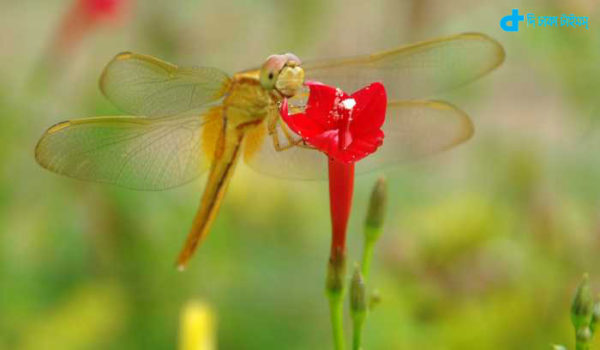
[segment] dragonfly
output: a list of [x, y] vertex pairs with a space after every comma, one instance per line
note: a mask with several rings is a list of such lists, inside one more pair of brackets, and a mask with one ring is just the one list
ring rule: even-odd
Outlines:
[[163, 190], [188, 183], [204, 173], [209, 173], [201, 200], [184, 245], [177, 259], [177, 265], [181, 270], [185, 267], [201, 241], [205, 239], [216, 216], [237, 163], [241, 157], [252, 168], [267, 175], [295, 179], [318, 179], [327, 177], [326, 163], [321, 153], [311, 148], [287, 127], [280, 117], [279, 106], [287, 98], [291, 113], [305, 107], [309, 91], [303, 84], [307, 80], [319, 81], [352, 92], [375, 80], [384, 84], [388, 97], [384, 143], [376, 153], [358, 163], [357, 172], [371, 171], [446, 150], [469, 139], [473, 133], [473, 124], [465, 112], [447, 102], [429, 99], [436, 94], [460, 87], [489, 73], [503, 62], [505, 54], [501, 44], [486, 35], [478, 33], [463, 33], [421, 42], [373, 54], [302, 62], [294, 54], [272, 55], [259, 67], [239, 72], [231, 76], [219, 69], [210, 67], [180, 67], [151, 56], [128, 52], [119, 53], [106, 66], [100, 78], [100, 88], [104, 95], [127, 115], [90, 117], [59, 122], [46, 130], [35, 147], [35, 158], [41, 166], [53, 172], [78, 179], [107, 183], [138, 190]]

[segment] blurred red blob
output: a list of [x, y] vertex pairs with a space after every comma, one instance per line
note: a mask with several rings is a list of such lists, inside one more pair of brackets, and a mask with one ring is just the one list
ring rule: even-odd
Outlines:
[[121, 23], [127, 18], [132, 4], [132, 0], [75, 0], [63, 19], [58, 30], [53, 47], [54, 54], [59, 56], [77, 47], [85, 37], [92, 33], [95, 29], [103, 25], [110, 26], [115, 26]]
[[95, 19], [112, 18], [118, 16], [120, 7], [123, 1], [121, 0], [79, 0], [78, 4], [88, 16]]

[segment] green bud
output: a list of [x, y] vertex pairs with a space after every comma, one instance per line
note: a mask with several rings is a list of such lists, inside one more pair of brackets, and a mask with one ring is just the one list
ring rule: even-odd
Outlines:
[[576, 331], [578, 332], [584, 328], [590, 331], [588, 328], [592, 314], [593, 302], [589, 284], [589, 278], [588, 274], [584, 274], [583, 278], [577, 288], [571, 307], [571, 321]]
[[361, 273], [360, 265], [355, 264], [353, 274], [350, 285], [350, 310], [353, 323], [353, 349], [362, 350], [362, 338], [364, 326], [367, 315], [367, 302], [365, 282]]
[[326, 283], [326, 287], [327, 291], [330, 295], [335, 294], [341, 294], [344, 289], [344, 279], [346, 271], [346, 262], [345, 253], [338, 253], [331, 256], [329, 260], [327, 278]]
[[591, 330], [587, 327], [583, 327], [576, 332], [576, 339], [578, 343], [582, 343], [585, 344], [590, 341], [592, 337]]
[[561, 345], [553, 344], [552, 347], [553, 350], [567, 350], [567, 348], [565, 346]]
[[[375, 231], [379, 231], [379, 232], [373, 233], [378, 236], [378, 234], [382, 228], [387, 204], [387, 184], [384, 178], [380, 177], [375, 184], [372, 191], [365, 223], [367, 233]], [[373, 240], [378, 238], [373, 236]]]
[[360, 315], [365, 313], [367, 308], [366, 287], [358, 265], [356, 265], [354, 271], [353, 276], [351, 281], [350, 296], [350, 308], [353, 315]]
[[600, 319], [600, 301], [599, 301], [594, 304], [592, 311], [592, 316], [591, 318], [589, 327], [592, 334], [593, 335], [595, 334], [596, 328]]

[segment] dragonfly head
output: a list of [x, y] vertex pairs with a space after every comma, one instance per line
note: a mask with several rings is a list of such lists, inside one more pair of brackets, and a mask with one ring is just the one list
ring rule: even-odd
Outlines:
[[269, 56], [261, 68], [260, 75], [260, 82], [263, 87], [268, 90], [276, 90], [282, 95], [286, 97], [291, 97], [295, 95], [304, 82], [304, 71], [301, 67], [301, 62], [299, 58], [293, 54], [288, 53], [281, 55], [273, 55]]

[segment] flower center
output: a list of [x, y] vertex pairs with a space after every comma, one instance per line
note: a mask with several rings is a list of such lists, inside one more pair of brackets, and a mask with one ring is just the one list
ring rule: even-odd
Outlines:
[[351, 111], [356, 104], [356, 102], [353, 98], [349, 98], [342, 101], [342, 106], [346, 109]]
[[353, 140], [350, 130], [350, 125], [352, 121], [352, 115], [353, 109], [357, 102], [352, 98], [347, 98], [338, 103], [337, 98], [336, 98], [335, 105], [331, 113], [333, 118], [337, 121], [338, 125], [338, 136], [339, 140], [338, 145], [341, 150], [346, 150], [351, 144]]

